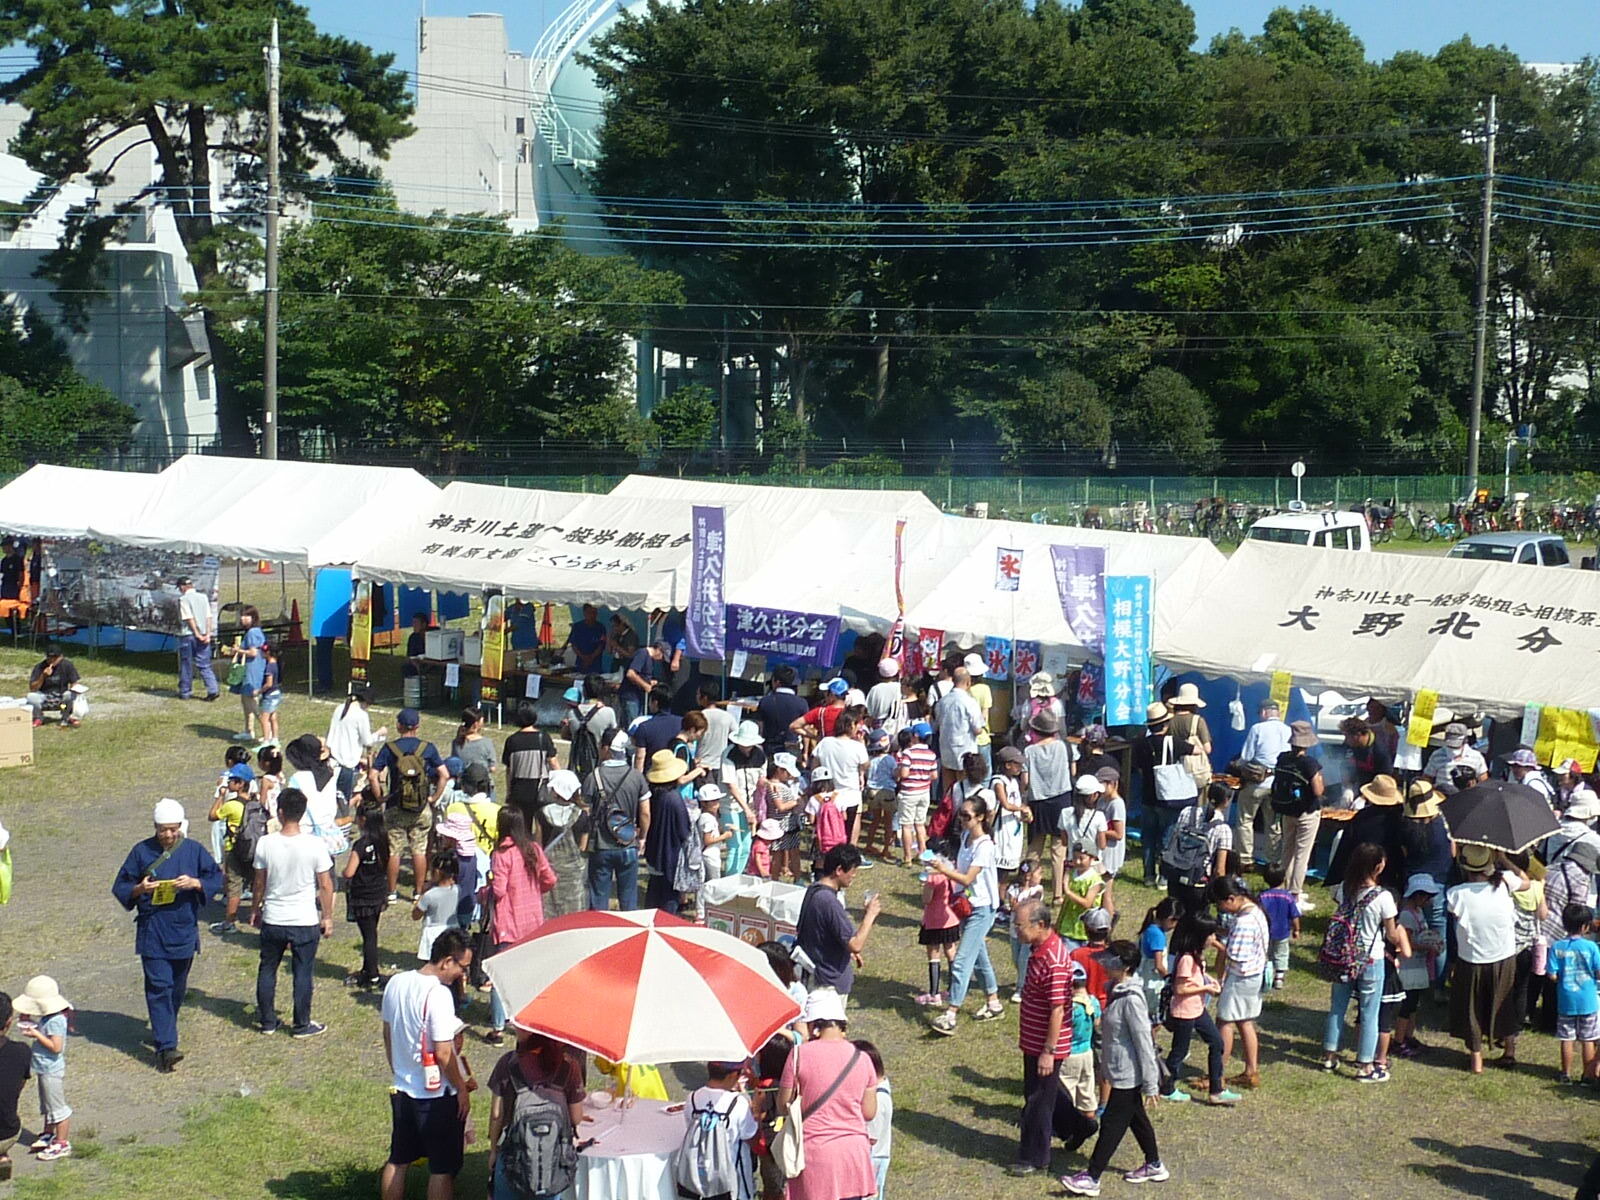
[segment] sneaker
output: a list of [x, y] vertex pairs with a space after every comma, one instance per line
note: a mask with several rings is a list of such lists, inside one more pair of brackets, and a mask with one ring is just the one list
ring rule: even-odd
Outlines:
[[182, 1052], [175, 1048], [158, 1052], [157, 1058], [157, 1068], [162, 1073], [172, 1073], [185, 1056]]
[[29, 1147], [30, 1152], [34, 1153], [38, 1153], [46, 1149], [53, 1144], [54, 1138], [48, 1134], [42, 1134], [32, 1142]]
[[933, 1031], [945, 1036], [952, 1036], [956, 1033], [957, 1019], [955, 1014], [947, 1010], [930, 1024]]
[[1390, 1081], [1391, 1076], [1386, 1068], [1374, 1065], [1369, 1069], [1356, 1074], [1356, 1082], [1361, 1083], [1380, 1083]]
[[1023, 998], [1022, 993], [1022, 988], [1018, 987], [1013, 992], [1011, 997], [1012, 1003], [1021, 1003]]
[[214, 922], [208, 927], [213, 934], [222, 935], [227, 935], [237, 932], [237, 926], [235, 922], [231, 921]]
[[1320, 1069], [1325, 1073], [1333, 1073], [1337, 1071], [1339, 1066], [1339, 1061], [1337, 1057], [1329, 1056], [1324, 1056], [1320, 1065]]
[[997, 1020], [1003, 1017], [1006, 1012], [1004, 1006], [986, 1004], [973, 1015], [973, 1021], [984, 1022]]
[[1391, 1053], [1398, 1057], [1405, 1059], [1411, 1059], [1416, 1057], [1417, 1050], [1408, 1042], [1397, 1045], [1391, 1047]]
[[231, 736], [231, 740], [237, 742], [252, 742], [256, 740], [254, 735], [246, 731], [240, 731]]
[[1234, 1106], [1243, 1098], [1240, 1094], [1231, 1090], [1224, 1089], [1223, 1091], [1208, 1096], [1207, 1103], [1216, 1106]]
[[386, 898], [386, 906], [392, 906], [398, 904], [400, 900], [398, 893], [394, 892], [390, 892]]
[[1169, 1181], [1170, 1173], [1160, 1161], [1147, 1163], [1138, 1168], [1123, 1175], [1124, 1182], [1138, 1184]]
[[205, 702], [215, 702], [219, 697], [221, 692], [213, 692], [206, 695], [201, 699]]
[[933, 1006], [941, 1004], [943, 998], [942, 994], [930, 993], [922, 993], [915, 996], [915, 1003], [920, 1006], [925, 1007]]
[[272, 1025], [261, 1025], [257, 1027], [257, 1032], [262, 1035], [274, 1035], [281, 1027], [277, 1024]]
[[42, 719], [36, 718], [32, 722], [32, 727], [37, 728], [42, 727]]
[[1099, 1181], [1085, 1171], [1073, 1175], [1060, 1177], [1058, 1181], [1069, 1194], [1074, 1195], [1092, 1197], [1098, 1197], [1101, 1191]]
[[859, 864], [861, 869], [870, 869], [874, 868], [878, 865], [876, 861], [867, 857], [863, 857]]
[[1005, 1174], [1010, 1177], [1017, 1178], [1027, 1177], [1037, 1173], [1042, 1169], [1032, 1164], [1019, 1162], [1011, 1164], [1005, 1168]]
[[1166, 1101], [1180, 1103], [1189, 1102], [1193, 1099], [1190, 1095], [1179, 1088], [1175, 1087], [1170, 1093], [1164, 1094], [1161, 1098]]
[[327, 1031], [327, 1025], [313, 1021], [305, 1026], [292, 1031], [292, 1037], [299, 1039], [314, 1037]]
[[39, 1161], [52, 1161], [72, 1157], [72, 1148], [70, 1142], [55, 1142], [38, 1154]]

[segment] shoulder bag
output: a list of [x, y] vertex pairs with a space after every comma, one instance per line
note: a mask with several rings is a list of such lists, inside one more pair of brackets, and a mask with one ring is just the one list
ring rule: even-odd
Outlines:
[[791, 1179], [804, 1172], [803, 1117], [806, 1112], [814, 1112], [829, 1100], [849, 1075], [861, 1057], [861, 1051], [857, 1048], [842, 1071], [815, 1101], [807, 1105], [803, 1105], [799, 1087], [798, 1059], [801, 1049], [798, 1045], [794, 1051], [796, 1088], [795, 1093], [776, 1126], [771, 1145], [772, 1159], [786, 1178]]
[[1179, 723], [1184, 713], [1172, 721], [1172, 733], [1190, 741], [1196, 747], [1192, 753], [1183, 757], [1182, 762], [1196, 784], [1197, 789], [1204, 789], [1212, 779], [1212, 770], [1209, 757], [1199, 746], [1199, 730], [1201, 717], [1190, 715], [1180, 731]]
[[1169, 734], [1162, 739], [1161, 758], [1153, 767], [1156, 796], [1165, 804], [1172, 806], [1194, 800], [1199, 794], [1198, 786], [1186, 762], [1174, 761], [1174, 738]]

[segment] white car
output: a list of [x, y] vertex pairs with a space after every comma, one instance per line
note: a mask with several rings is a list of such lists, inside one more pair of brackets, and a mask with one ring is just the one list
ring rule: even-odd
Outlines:
[[1363, 513], [1346, 511], [1301, 512], [1280, 513], [1261, 518], [1251, 526], [1246, 535], [1250, 540], [1359, 551], [1371, 551], [1370, 530]]
[[1328, 690], [1315, 696], [1316, 716], [1315, 727], [1320, 742], [1332, 745], [1342, 745], [1344, 739], [1339, 727], [1342, 722], [1351, 717], [1365, 718], [1369, 697], [1364, 696], [1357, 699], [1348, 699], [1340, 692]]

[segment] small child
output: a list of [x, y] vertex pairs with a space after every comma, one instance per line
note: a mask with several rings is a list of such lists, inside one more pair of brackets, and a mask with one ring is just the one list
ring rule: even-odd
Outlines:
[[721, 819], [721, 809], [725, 796], [722, 787], [714, 782], [700, 785], [696, 793], [698, 812], [695, 821], [695, 835], [700, 838], [703, 868], [701, 879], [703, 886], [695, 891], [695, 906], [696, 920], [703, 923], [705, 919], [705, 894], [703, 884], [721, 877], [723, 845], [734, 838], [734, 830], [730, 827], [724, 829]]
[[1406, 885], [1398, 920], [1407, 933], [1412, 954], [1398, 959], [1395, 965], [1399, 986], [1405, 991], [1395, 1019], [1391, 1049], [1396, 1057], [1412, 1059], [1425, 1049], [1415, 1036], [1417, 1025], [1416, 1015], [1433, 981], [1433, 966], [1443, 945], [1442, 937], [1428, 925], [1428, 914], [1435, 898], [1442, 889], [1433, 876], [1418, 873], [1411, 876]]
[[[31, 1074], [31, 1053], [25, 1044], [8, 1038], [14, 1019], [13, 1004], [10, 996], [0, 991], [0, 1129], [22, 1130], [18, 1107], [21, 1091]], [[11, 1180], [13, 1164], [8, 1152], [16, 1137], [0, 1140], [5, 1149], [0, 1151], [0, 1183]]]
[[456, 854], [452, 851], [436, 855], [430, 865], [428, 889], [414, 900], [412, 920], [423, 922], [418, 947], [418, 958], [425, 962], [430, 959], [434, 939], [445, 930], [455, 926], [459, 904], [459, 867]]
[[274, 645], [269, 641], [261, 648], [264, 661], [263, 679], [258, 699], [262, 732], [262, 746], [280, 746], [280, 731], [277, 713], [282, 701], [281, 678], [281, 667]]
[[750, 873], [761, 878], [771, 878], [772, 866], [772, 846], [782, 838], [785, 832], [781, 823], [777, 819], [769, 818], [762, 821], [755, 830], [751, 849], [749, 869]]
[[[757, 1136], [759, 1126], [743, 1088], [743, 1062], [710, 1062], [706, 1063], [707, 1085], [694, 1090], [686, 1099], [684, 1113], [687, 1126], [674, 1174], [677, 1194], [690, 1200], [748, 1200], [755, 1195], [754, 1161], [749, 1141]], [[737, 1185], [730, 1189], [702, 1175], [706, 1163], [731, 1162]], [[713, 1149], [707, 1147], [707, 1139], [723, 1139], [723, 1146]]]
[[[1007, 906], [1012, 913], [1017, 913], [1019, 905], [1028, 900], [1043, 898], [1043, 865], [1038, 859], [1025, 859], [1019, 866], [1017, 877], [1006, 889]], [[1013, 921], [1010, 934], [1012, 955], [1017, 974], [1017, 982], [1011, 999], [1020, 1004], [1023, 985], [1032, 952], [1032, 946], [1021, 939]]]
[[1177, 927], [1180, 910], [1177, 900], [1169, 895], [1163, 898], [1146, 913], [1141, 929], [1139, 943], [1140, 953], [1139, 976], [1145, 987], [1147, 1005], [1154, 1021], [1158, 1011], [1160, 997], [1170, 977], [1172, 965], [1169, 954], [1170, 933]]
[[799, 978], [799, 969], [788, 946], [779, 941], [767, 941], [759, 944], [757, 948], [763, 952], [774, 975], [801, 1009], [801, 1014], [792, 1019], [786, 1028], [795, 1042], [803, 1042], [809, 1036], [809, 1030], [803, 1016], [808, 990]]
[[[232, 745], [225, 750], [224, 765], [219, 775], [213, 797], [214, 802], [224, 798], [229, 790], [228, 784], [230, 773], [235, 766], [242, 764], [249, 765], [251, 753], [242, 746]], [[212, 819], [210, 825], [212, 858], [219, 863], [223, 861], [225, 850], [226, 825], [222, 820]]]
[[890, 862], [896, 840], [893, 824], [896, 802], [896, 756], [890, 752], [891, 740], [887, 730], [875, 729], [868, 733], [866, 743], [869, 756], [866, 784], [865, 802], [870, 815], [864, 835], [864, 853]]
[[1300, 933], [1300, 914], [1297, 896], [1283, 887], [1287, 875], [1282, 867], [1274, 864], [1263, 867], [1262, 875], [1266, 888], [1258, 898], [1259, 905], [1267, 917], [1269, 936], [1268, 955], [1274, 973], [1273, 990], [1284, 990], [1290, 961], [1290, 942], [1298, 940]]
[[1087, 842], [1078, 842], [1071, 847], [1069, 858], [1070, 873], [1057, 920], [1057, 931], [1076, 947], [1084, 944], [1089, 940], [1082, 921], [1086, 912], [1098, 907], [1103, 890], [1103, 878], [1098, 868], [1098, 848]]
[[920, 876], [923, 883], [923, 911], [917, 941], [927, 951], [928, 991], [916, 997], [916, 1003], [923, 1006], [943, 1005], [941, 988], [941, 962], [953, 972], [954, 957], [960, 938], [960, 923], [951, 906], [953, 884], [944, 874], [927, 871]]
[[277, 821], [277, 795], [283, 786], [283, 756], [281, 750], [274, 746], [264, 746], [257, 751], [255, 793], [262, 803], [268, 818], [268, 832], [279, 832], [281, 827]]
[[873, 1066], [876, 1076], [877, 1109], [875, 1117], [867, 1123], [867, 1133], [870, 1144], [870, 1156], [876, 1179], [875, 1200], [884, 1200], [886, 1175], [891, 1161], [893, 1107], [892, 1086], [887, 1078], [881, 1054], [873, 1043], [864, 1039], [852, 1039], [852, 1043]]
[[[239, 836], [252, 807], [260, 806], [260, 800], [251, 793], [256, 779], [254, 772], [247, 762], [241, 762], [230, 768], [225, 779], [226, 789], [220, 792], [209, 811], [209, 819], [224, 826], [223, 853], [220, 860], [224, 873], [225, 912], [223, 921], [211, 924], [210, 931], [219, 935], [234, 934], [237, 929], [237, 916], [243, 894], [253, 878], [253, 845], [240, 843]], [[252, 857], [249, 863], [241, 856], [248, 851]]]
[[1069, 1151], [1074, 1150], [1098, 1131], [1099, 1088], [1096, 1083], [1093, 1046], [1103, 1011], [1102, 1003], [1090, 992], [1088, 971], [1082, 962], [1073, 962], [1071, 967], [1072, 991], [1070, 1003], [1071, 1039], [1068, 1056], [1058, 1069], [1061, 1084], [1080, 1119], [1079, 1127], [1066, 1142]]
[[1089, 992], [1104, 1006], [1108, 998], [1108, 980], [1101, 959], [1108, 947], [1111, 929], [1110, 915], [1103, 909], [1094, 909], [1085, 914], [1083, 920], [1087, 939], [1085, 944], [1072, 950], [1069, 955], [1071, 961], [1082, 964], [1086, 970]]
[[30, 1148], [42, 1162], [71, 1157], [70, 1122], [72, 1111], [66, 1101], [64, 1085], [66, 1040], [69, 1031], [71, 1007], [52, 977], [40, 975], [29, 980], [22, 995], [15, 999], [12, 1006], [23, 1018], [18, 1024], [18, 1031], [23, 1038], [32, 1040], [31, 1069], [37, 1081], [43, 1130]]
[[844, 811], [837, 803], [831, 772], [827, 768], [817, 767], [810, 774], [810, 796], [805, 805], [804, 813], [812, 827], [816, 865], [820, 867], [821, 861], [828, 851], [848, 840], [847, 824]]
[[1600, 998], [1595, 980], [1600, 976], [1600, 948], [1587, 936], [1595, 920], [1594, 908], [1580, 904], [1567, 904], [1562, 913], [1562, 923], [1567, 936], [1550, 948], [1550, 960], [1554, 965], [1557, 1000], [1556, 1035], [1560, 1043], [1561, 1069], [1563, 1082], [1579, 1082], [1572, 1075], [1574, 1043], [1581, 1043], [1582, 1078], [1592, 1086], [1600, 1083], [1600, 1065], [1596, 1056], [1596, 1044], [1600, 1039]]

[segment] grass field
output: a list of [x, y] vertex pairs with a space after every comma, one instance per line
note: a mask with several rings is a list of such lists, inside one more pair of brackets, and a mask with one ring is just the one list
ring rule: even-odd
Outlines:
[[[307, 1043], [253, 1033], [254, 935], [205, 939], [182, 1024], [188, 1060], [170, 1077], [152, 1070], [131, 922], [108, 894], [112, 876], [131, 842], [148, 834], [150, 807], [163, 794], [183, 799], [202, 838], [205, 807], [239, 709], [227, 697], [213, 705], [175, 702], [171, 664], [163, 658], [77, 657], [94, 711], [80, 730], [36, 730], [36, 766], [0, 771], [0, 816], [13, 834], [16, 894], [0, 915], [5, 967], [0, 986], [15, 994], [32, 973], [54, 974], [76, 1006], [78, 1035], [70, 1044], [67, 1088], [74, 1115], [76, 1158], [51, 1165], [19, 1160], [14, 1194], [24, 1200], [60, 1200], [117, 1195], [330, 1200], [372, 1196], [387, 1137], [386, 1081], [375, 997], [347, 992], [340, 981], [357, 959], [354, 930], [340, 912], [318, 964], [315, 1016], [331, 1026], [328, 1035]], [[1435, 1049], [1423, 1060], [1396, 1063], [1391, 1084], [1365, 1087], [1316, 1069], [1328, 989], [1305, 968], [1321, 926], [1311, 921], [1286, 990], [1269, 1005], [1263, 1024], [1264, 1086], [1232, 1111], [1163, 1104], [1154, 1119], [1174, 1180], [1160, 1195], [1434, 1199], [1438, 1197], [1569, 1197], [1600, 1136], [1600, 1106], [1555, 1082], [1556, 1046], [1543, 1036], [1524, 1039], [1520, 1072], [1468, 1076], [1463, 1054], [1437, 1032], [1439, 1014], [1426, 1012], [1422, 1036]], [[1052, 1181], [1007, 1179], [1021, 1094], [1014, 1017], [989, 1025], [964, 1024], [952, 1040], [931, 1035], [910, 997], [923, 987], [914, 875], [886, 865], [864, 875], [855, 890], [880, 889], [887, 905], [855, 992], [852, 1032], [873, 1039], [884, 1051], [896, 1096], [895, 1158], [888, 1189], [893, 1196], [1020, 1198], [1060, 1193]], [[291, 693], [282, 710], [284, 736], [326, 729], [328, 706]], [[409, 967], [416, 934], [403, 912], [383, 924], [388, 969]], [[33, 654], [0, 649], [0, 694], [20, 694]], [[481, 1135], [458, 1194], [483, 1196], [485, 1154]], [[1119, 903], [1133, 927], [1154, 893], [1124, 882]], [[989, 944], [1006, 996], [1013, 983], [1007, 944], [998, 937]], [[467, 1054], [482, 1077], [496, 1052], [473, 1042]], [[1113, 1164], [1118, 1170], [1138, 1165], [1131, 1141]], [[445, 741], [452, 727], [430, 718], [426, 735]], [[31, 1087], [22, 1100], [25, 1127], [35, 1128]], [[288, 686], [303, 682], [304, 663], [289, 662]], [[1106, 1195], [1134, 1192], [1108, 1174]], [[1057, 1153], [1058, 1171], [1082, 1161]], [[488, 1106], [473, 1109], [482, 1133]]]

